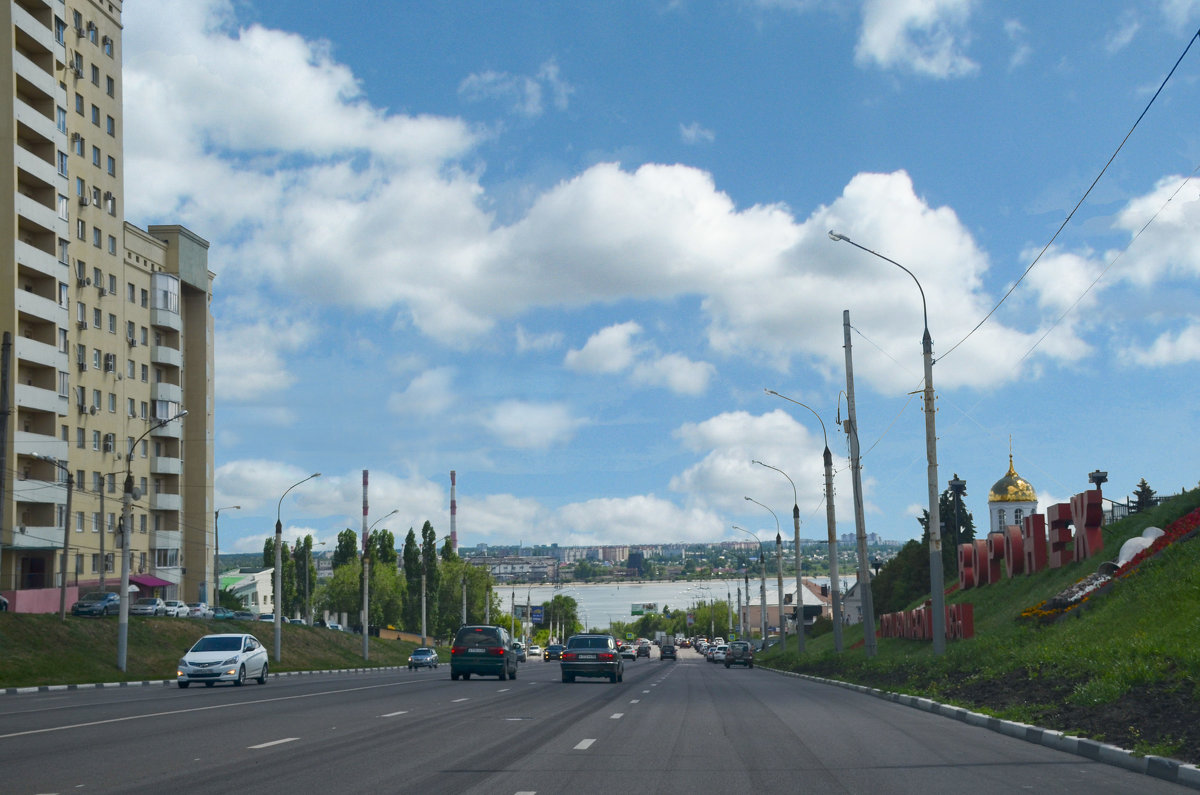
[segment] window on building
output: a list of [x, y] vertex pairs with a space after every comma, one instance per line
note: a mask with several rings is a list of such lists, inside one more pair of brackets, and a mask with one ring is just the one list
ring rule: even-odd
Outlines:
[[99, 167], [101, 164], [101, 152], [98, 146], [92, 146], [92, 162], [94, 166]]
[[[116, 253], [116, 240], [115, 236], [109, 235], [107, 239], [107, 247], [108, 253], [115, 255]], [[112, 291], [115, 292], [115, 289]]]
[[141, 377], [140, 380], [144, 383], [148, 383], [149, 379], [149, 372], [148, 365], [142, 364], [140, 373]]
[[58, 167], [58, 174], [66, 178], [68, 175], [68, 154], [64, 152], [60, 151], [57, 153]]
[[86, 445], [86, 433], [85, 429], [81, 427], [76, 427], [76, 447], [79, 449], [85, 449]]
[[85, 155], [86, 139], [76, 134], [72, 139], [72, 151], [77, 155], [81, 157]]
[[110, 115], [106, 117], [106, 132], [111, 136], [115, 136], [115, 119]]
[[100, 451], [100, 430], [92, 430], [92, 451]]
[[60, 44], [65, 44], [65, 37], [66, 25], [65, 21], [55, 16], [54, 24], [55, 36], [56, 41]]
[[140, 328], [140, 341], [143, 346], [147, 344], [148, 336], [148, 328], [144, 326]]
[[116, 406], [117, 396], [113, 393], [109, 393], [108, 398], [108, 409], [110, 413], [116, 413]]
[[136, 417], [136, 402], [134, 398], [128, 398], [128, 411], [129, 417], [133, 418]]
[[56, 106], [56, 125], [59, 131], [65, 134], [68, 132], [67, 127], [67, 110], [61, 106]]
[[82, 94], [75, 92], [75, 111], [80, 115], [84, 115], [85, 102]]
[[100, 520], [101, 516], [99, 512], [92, 512], [91, 517], [91, 532], [96, 533], [100, 533]]
[[115, 274], [108, 274], [107, 278], [108, 284], [107, 288], [109, 293], [115, 296], [116, 290], [116, 286], [117, 282]]
[[[127, 302], [134, 303], [136, 299], [136, 289], [134, 283], [127, 283]], [[127, 336], [133, 336], [131, 334]]]
[[102, 320], [102, 312], [100, 308], [93, 308], [93, 327], [98, 329], [101, 328]]
[[93, 362], [93, 367], [96, 369], [100, 369], [101, 363], [101, 351], [98, 349], [93, 349], [93, 354], [92, 358]]
[[[100, 126], [100, 118], [101, 116], [99, 107], [93, 104], [90, 107], [91, 122], [98, 127]], [[98, 160], [95, 165], [99, 165]]]
[[86, 240], [86, 223], [81, 219], [77, 219], [77, 236], [79, 240]]
[[102, 235], [101, 230], [97, 227], [93, 227], [92, 231], [93, 245], [97, 249], [101, 248], [101, 243]]
[[127, 376], [132, 380], [135, 376], [135, 362], [132, 360], [127, 360]]
[[115, 81], [113, 77], [107, 75], [106, 80], [106, 94], [110, 97], [115, 97]]
[[76, 195], [79, 197], [85, 196], [87, 192], [86, 185], [85, 181], [81, 178], [77, 176], [76, 181]]
[[144, 289], [140, 289], [140, 300], [139, 302], [140, 306], [144, 308], [148, 306], [148, 290]]
[[99, 564], [99, 554], [94, 552], [91, 556], [92, 573], [97, 573]]
[[58, 214], [59, 218], [64, 221], [69, 220], [69, 200], [67, 196], [59, 194], [57, 198]]
[[102, 38], [102, 49], [105, 55], [109, 57], [113, 57], [114, 52], [113, 39], [107, 35]]
[[[84, 519], [85, 515], [83, 511], [77, 511], [75, 514], [75, 532], [83, 532], [84, 528]], [[83, 474], [81, 470], [79, 474]]]
[[100, 71], [97, 65], [92, 64], [91, 69], [91, 80], [92, 84], [98, 87], [100, 80]]
[[109, 332], [115, 334], [117, 329], [117, 318], [115, 314], [109, 312], [108, 317], [108, 328]]

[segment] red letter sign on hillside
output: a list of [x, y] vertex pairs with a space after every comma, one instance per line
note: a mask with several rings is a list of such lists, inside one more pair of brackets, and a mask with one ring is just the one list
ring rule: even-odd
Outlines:
[[1049, 525], [1049, 568], [1059, 568], [1073, 561], [1074, 557], [1074, 544], [1071, 527], [1072, 522], [1071, 507], [1069, 503], [1058, 503], [1048, 507], [1046, 513], [1047, 521]]
[[1021, 526], [1012, 525], [1005, 528], [1004, 545], [1004, 553], [1008, 578], [1023, 572], [1025, 559], [1023, 548], [1023, 539]]
[[1073, 521], [1076, 529], [1074, 552], [1076, 560], [1083, 560], [1099, 553], [1103, 547], [1102, 531], [1103, 515], [1101, 502], [1102, 496], [1100, 490], [1089, 490], [1076, 495], [1070, 499]]
[[1045, 523], [1045, 517], [1041, 514], [1033, 514], [1023, 518], [1023, 544], [1025, 560], [1025, 574], [1033, 574], [1046, 568], [1047, 562], [1047, 543]]

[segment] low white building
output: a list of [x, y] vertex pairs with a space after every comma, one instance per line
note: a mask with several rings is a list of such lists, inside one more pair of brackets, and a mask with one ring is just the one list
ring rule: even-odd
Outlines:
[[274, 612], [273, 595], [273, 578], [274, 570], [271, 566], [261, 568], [241, 568], [235, 572], [223, 574], [220, 579], [222, 590], [232, 593], [239, 601], [244, 609], [257, 614]]

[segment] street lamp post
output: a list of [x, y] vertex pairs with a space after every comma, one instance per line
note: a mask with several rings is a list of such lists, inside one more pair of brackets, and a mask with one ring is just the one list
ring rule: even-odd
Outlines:
[[213, 565], [213, 588], [211, 604], [215, 608], [220, 606], [219, 601], [219, 515], [222, 510], [238, 510], [242, 507], [239, 505], [232, 505], [216, 509], [214, 513], [214, 542]]
[[369, 652], [369, 610], [368, 606], [369, 590], [369, 540], [371, 532], [379, 522], [397, 513], [399, 509], [395, 509], [379, 518], [369, 526], [365, 532], [363, 542], [363, 565], [362, 569], [363, 583], [361, 616], [362, 636], [362, 654], [364, 661], [368, 660]]
[[[783, 470], [756, 460], [754, 462], [778, 472], [786, 478], [793, 488], [794, 502], [793, 512], [796, 573], [796, 591], [795, 600], [797, 612], [797, 625], [798, 653], [805, 653], [803, 604], [802, 561], [800, 534], [800, 524], [798, 500], [795, 484], [790, 477]], [[835, 647], [840, 652], [840, 632], [835, 638]]]
[[[762, 643], [762, 647], [765, 651], [767, 630], [766, 609], [765, 568], [765, 558], [763, 554], [762, 542], [756, 534], [737, 525], [732, 525], [733, 528], [751, 535], [758, 543], [760, 563], [760, 628]], [[749, 604], [749, 590], [747, 581], [747, 604]]]
[[[305, 587], [304, 596], [304, 618], [306, 626], [312, 626], [309, 582], [310, 584], [311, 547], [324, 545], [328, 542], [315, 542], [311, 545], [298, 541], [292, 552], [298, 566], [303, 562]], [[300, 554], [303, 549], [303, 556]]]
[[123, 487], [123, 498], [120, 547], [122, 556], [121, 581], [118, 633], [118, 670], [126, 671], [129, 605], [130, 541], [132, 529], [132, 503], [136, 498], [132, 473], [132, 460], [137, 444], [151, 432], [187, 415], [187, 410], [181, 410], [178, 414], [155, 423], [130, 444], [126, 458], [126, 475]]
[[314, 478], [318, 477], [322, 474], [317, 472], [291, 485], [282, 494], [277, 504], [277, 521], [275, 527], [274, 565], [274, 650], [274, 660], [278, 663], [281, 659], [281, 607], [282, 585], [282, 533], [281, 510], [282, 501], [292, 489]]
[[[67, 494], [63, 524], [63, 547], [61, 563], [60, 602], [60, 620], [65, 623], [67, 576], [68, 567], [72, 498], [74, 483], [74, 476], [66, 465], [57, 459], [35, 453], [34, 457], [51, 463], [66, 475]], [[101, 520], [101, 536], [103, 536], [103, 514]], [[104, 560], [101, 556], [101, 567], [103, 571]]]
[[933, 380], [932, 340], [929, 330], [926, 298], [920, 282], [910, 270], [899, 263], [848, 238], [831, 230], [828, 234], [832, 240], [845, 242], [896, 266], [908, 274], [916, 284], [921, 295], [924, 325], [922, 348], [924, 375], [924, 401], [926, 436], [928, 508], [928, 528], [930, 539], [930, 567], [933, 649], [935, 656], [945, 652], [945, 626], [944, 581], [937, 472], [936, 434], [935, 423], [935, 398]]
[[[828, 439], [823, 420], [817, 412], [807, 405], [767, 388], [767, 393], [786, 400], [809, 410], [818, 420], [821, 426], [825, 443], [823, 454], [824, 484], [827, 524], [827, 538], [830, 572], [830, 589], [832, 608], [833, 630], [835, 652], [839, 653], [843, 650], [842, 635], [843, 612], [841, 601], [838, 546], [835, 505], [833, 487], [832, 455], [828, 445]], [[798, 610], [803, 611], [803, 604], [801, 600]], [[862, 588], [863, 580], [859, 580]]]
[[786, 649], [786, 623], [783, 613], [784, 601], [782, 578], [782, 545], [780, 524], [777, 516], [771, 508], [746, 495], [745, 500], [753, 502], [767, 510], [774, 517], [777, 527], [776, 550], [779, 570], [778, 575], [778, 588], [777, 597], [780, 627], [781, 648]]

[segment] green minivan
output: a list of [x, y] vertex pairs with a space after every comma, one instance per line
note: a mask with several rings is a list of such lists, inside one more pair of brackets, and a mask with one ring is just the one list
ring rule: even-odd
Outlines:
[[517, 678], [517, 658], [509, 632], [504, 627], [485, 625], [469, 625], [461, 627], [456, 635], [451, 648], [451, 679], [456, 681], [461, 677], [468, 680], [472, 674], [498, 676], [501, 681]]

